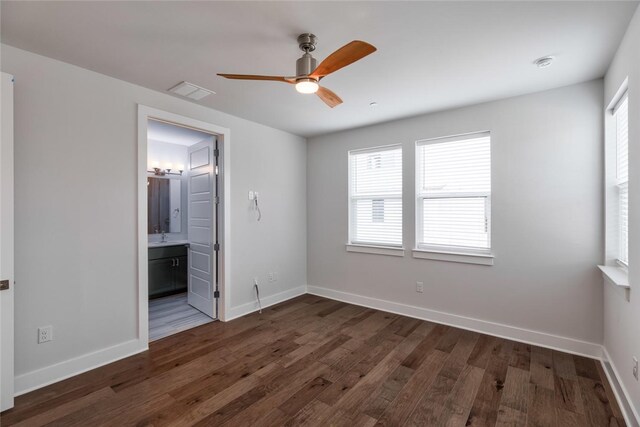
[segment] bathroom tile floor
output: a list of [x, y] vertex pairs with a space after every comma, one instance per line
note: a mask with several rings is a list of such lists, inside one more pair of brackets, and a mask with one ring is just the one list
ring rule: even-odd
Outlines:
[[149, 340], [154, 341], [185, 330], [208, 323], [213, 321], [213, 319], [191, 306], [187, 302], [187, 293], [183, 293], [160, 298], [149, 300]]

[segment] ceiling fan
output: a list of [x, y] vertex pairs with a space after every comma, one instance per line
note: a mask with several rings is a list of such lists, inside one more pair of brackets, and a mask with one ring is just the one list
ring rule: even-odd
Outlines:
[[305, 53], [296, 62], [296, 75], [292, 77], [236, 74], [217, 74], [228, 79], [249, 80], [278, 81], [293, 84], [298, 92], [306, 94], [316, 93], [319, 98], [332, 108], [343, 102], [335, 93], [328, 89], [319, 85], [320, 80], [330, 74], [342, 68], [355, 62], [376, 51], [375, 47], [365, 42], [356, 40], [351, 42], [334, 52], [322, 61], [320, 65], [316, 66], [316, 59], [309, 53], [314, 51], [317, 40], [316, 35], [305, 33], [296, 38], [300, 48]]

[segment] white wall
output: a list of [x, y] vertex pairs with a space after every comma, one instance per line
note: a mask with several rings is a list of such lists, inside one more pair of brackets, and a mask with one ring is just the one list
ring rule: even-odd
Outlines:
[[[537, 341], [575, 351], [596, 353], [602, 340], [602, 279], [596, 267], [603, 257], [602, 190], [602, 80], [597, 80], [554, 90], [312, 138], [308, 144], [307, 201], [308, 223], [308, 284], [311, 290], [326, 295], [338, 295], [334, 291], [381, 299], [383, 304], [397, 303], [420, 308], [393, 305], [399, 310], [447, 320], [470, 327]], [[414, 144], [416, 140], [485, 130], [492, 131], [492, 238], [495, 266], [483, 266], [412, 258], [410, 250], [402, 257], [344, 252], [348, 234], [347, 173], [347, 150], [401, 143], [404, 157], [403, 194], [404, 249], [414, 248]], [[532, 335], [510, 328], [458, 318], [448, 313], [540, 332]], [[416, 280], [424, 282], [424, 294], [415, 293]], [[570, 340], [556, 339], [544, 334], [559, 335]], [[572, 339], [593, 344], [587, 346]], [[353, 300], [363, 300], [344, 294]]]
[[630, 301], [626, 301], [623, 294], [619, 293], [610, 284], [604, 283], [604, 345], [610, 357], [610, 361], [618, 374], [618, 379], [627, 391], [630, 402], [634, 405], [635, 415], [640, 422], [640, 383], [632, 376], [632, 356], [640, 357], [640, 192], [636, 189], [640, 187], [640, 10], [638, 9], [634, 16], [604, 80], [604, 100], [601, 113], [628, 76], [629, 105], [629, 277], [631, 286]]
[[[102, 357], [84, 355], [134, 340], [137, 334], [137, 103], [230, 128], [231, 172], [231, 307], [243, 312], [254, 307], [253, 276], [260, 277], [262, 298], [282, 292], [302, 289], [306, 282], [306, 140], [299, 137], [96, 73], [2, 44], [2, 70], [15, 75], [15, 181], [16, 243], [15, 332], [17, 389], [50, 380], [54, 373], [62, 375], [90, 360], [99, 363]], [[259, 190], [264, 220], [257, 224], [246, 194], [248, 189]], [[53, 324], [54, 341], [37, 345], [37, 327]], [[267, 284], [267, 271], [278, 271], [279, 281]], [[118, 358], [122, 353], [112, 349], [111, 354]]]

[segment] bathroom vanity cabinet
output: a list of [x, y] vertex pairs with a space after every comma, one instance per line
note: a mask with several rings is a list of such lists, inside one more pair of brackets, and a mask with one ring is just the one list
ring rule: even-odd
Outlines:
[[186, 245], [182, 245], [148, 248], [148, 267], [149, 299], [187, 291], [188, 279], [188, 249]]

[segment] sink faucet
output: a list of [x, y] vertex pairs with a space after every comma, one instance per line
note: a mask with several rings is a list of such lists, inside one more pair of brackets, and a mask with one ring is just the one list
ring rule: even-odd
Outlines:
[[161, 242], [164, 242], [168, 241], [166, 239], [166, 235], [164, 231], [162, 231], [161, 236]]

